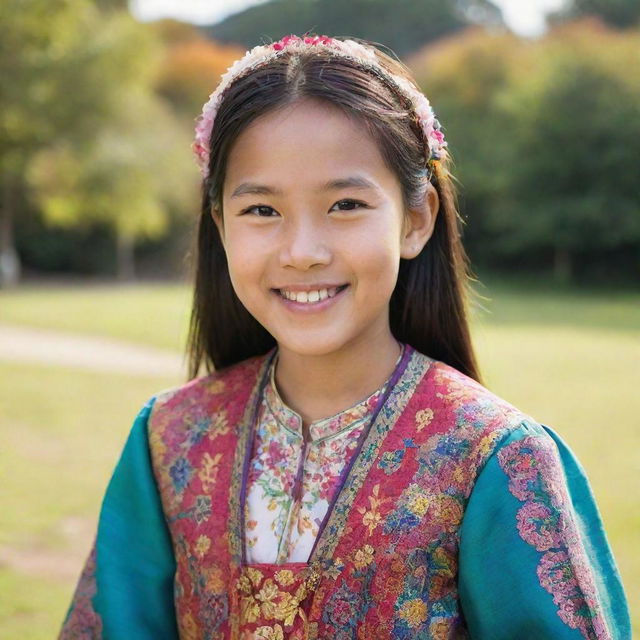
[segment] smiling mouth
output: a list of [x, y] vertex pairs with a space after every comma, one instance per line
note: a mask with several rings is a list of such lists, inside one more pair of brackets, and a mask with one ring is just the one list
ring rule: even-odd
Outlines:
[[317, 290], [301, 291], [289, 291], [285, 289], [274, 289], [282, 298], [294, 302], [310, 304], [317, 303], [327, 299], [334, 297], [346, 289], [350, 285], [347, 284], [336, 287], [328, 288], [322, 288]]

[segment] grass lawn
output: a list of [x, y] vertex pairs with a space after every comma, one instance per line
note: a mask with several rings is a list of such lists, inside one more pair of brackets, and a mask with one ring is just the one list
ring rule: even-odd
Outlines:
[[[136, 412], [153, 393], [181, 381], [173, 379], [132, 377], [0, 362], [0, 379], [11, 382], [0, 386], [0, 464], [4, 506], [0, 535], [0, 637], [40, 640], [55, 636], [91, 540], [102, 494]], [[640, 362], [640, 294], [546, 291], [537, 287], [515, 287], [493, 283], [482, 293], [490, 298], [477, 313], [472, 327], [487, 387], [557, 431], [579, 457], [590, 478], [631, 604], [640, 600], [640, 558], [636, 551], [640, 528], [640, 498], [635, 490], [640, 459], [638, 378]], [[138, 287], [48, 288], [0, 293], [0, 322], [60, 329], [120, 338], [156, 346], [179, 349], [186, 334], [189, 294], [184, 286], [143, 286]], [[634, 630], [640, 633], [640, 620], [636, 615]]]
[[0, 291], [0, 323], [58, 330], [84, 334], [90, 334], [169, 349], [182, 350], [186, 339], [191, 300], [190, 290], [184, 285], [174, 284], [113, 285], [106, 284], [90, 286], [52, 286], [41, 288], [30, 286], [8, 291]]
[[2, 523], [0, 527], [0, 638], [44, 640], [55, 636], [69, 603], [74, 585], [92, 539], [102, 494], [136, 413], [154, 393], [178, 383], [177, 379], [157, 378], [142, 378], [67, 370], [54, 367], [0, 363], [0, 379], [12, 383], [0, 385], [0, 468], [2, 472]]

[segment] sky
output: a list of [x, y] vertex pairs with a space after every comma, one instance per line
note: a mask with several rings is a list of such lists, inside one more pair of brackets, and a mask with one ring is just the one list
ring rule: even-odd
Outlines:
[[[130, 6], [134, 15], [141, 21], [149, 21], [165, 17], [170, 17], [196, 24], [212, 24], [219, 21], [225, 17], [251, 6], [263, 3], [267, 0], [182, 0], [178, 2], [174, 0], [130, 0]], [[506, 23], [517, 33], [526, 37], [535, 37], [544, 32], [544, 12], [556, 9], [565, 4], [565, 0], [493, 0], [502, 10]]]

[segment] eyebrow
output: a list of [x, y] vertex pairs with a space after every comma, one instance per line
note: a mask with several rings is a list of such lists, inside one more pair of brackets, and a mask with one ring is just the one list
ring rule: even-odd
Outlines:
[[[361, 176], [352, 176], [350, 177], [331, 180], [323, 185], [318, 190], [319, 192], [326, 191], [333, 191], [346, 188], [367, 189], [379, 190], [377, 185], [369, 180]], [[273, 195], [278, 196], [282, 195], [282, 191], [266, 185], [262, 185], [254, 183], [246, 182], [240, 184], [231, 194], [230, 198], [236, 198], [246, 194], [259, 195]]]

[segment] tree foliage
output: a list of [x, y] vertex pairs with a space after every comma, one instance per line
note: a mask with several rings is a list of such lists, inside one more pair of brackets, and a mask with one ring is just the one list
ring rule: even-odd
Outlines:
[[502, 24], [501, 10], [487, 0], [398, 0], [391, 2], [384, 0], [295, 0], [271, 0], [235, 14], [205, 30], [209, 37], [219, 41], [239, 43], [248, 48], [264, 42], [277, 40], [287, 33], [301, 34], [310, 31], [332, 35], [348, 35], [383, 43], [400, 56], [404, 56], [430, 41], [460, 30], [475, 20], [491, 24]]
[[204, 38], [196, 28], [166, 20], [152, 26], [164, 40], [164, 56], [155, 85], [156, 91], [170, 102], [178, 114], [192, 119], [198, 114], [222, 75], [235, 60], [243, 55], [244, 49], [234, 45], [224, 45]]
[[640, 2], [636, 0], [570, 0], [567, 7], [551, 16], [551, 22], [561, 22], [587, 16], [598, 17], [611, 26], [619, 28], [626, 28], [636, 26], [640, 23]]
[[637, 187], [637, 168], [640, 158], [640, 51], [637, 47], [637, 33], [622, 35], [591, 19], [557, 28], [541, 41], [527, 43], [506, 37], [473, 32], [433, 48], [413, 61], [427, 94], [433, 94], [436, 109], [440, 111], [454, 153], [458, 152], [458, 175], [468, 196], [467, 205], [472, 253], [496, 266], [543, 256], [553, 260], [558, 277], [569, 278], [598, 262], [602, 264], [613, 251], [640, 246], [640, 193]]
[[13, 193], [26, 193], [45, 220], [54, 225], [85, 226], [98, 221], [114, 229], [122, 259], [130, 264], [120, 272], [131, 271], [131, 249], [136, 239], [160, 233], [166, 226], [172, 211], [186, 208], [185, 190], [196, 185], [197, 175], [189, 156], [190, 130], [178, 121], [154, 89], [161, 57], [160, 43], [149, 28], [136, 22], [127, 12], [113, 8], [104, 13], [86, 0], [30, 0], [20, 3], [10, 0], [1, 8], [0, 63], [3, 108], [0, 113], [0, 166], [3, 170], [4, 186], [0, 209], [3, 222], [0, 250], [11, 251], [12, 217], [27, 210], [15, 211]]

